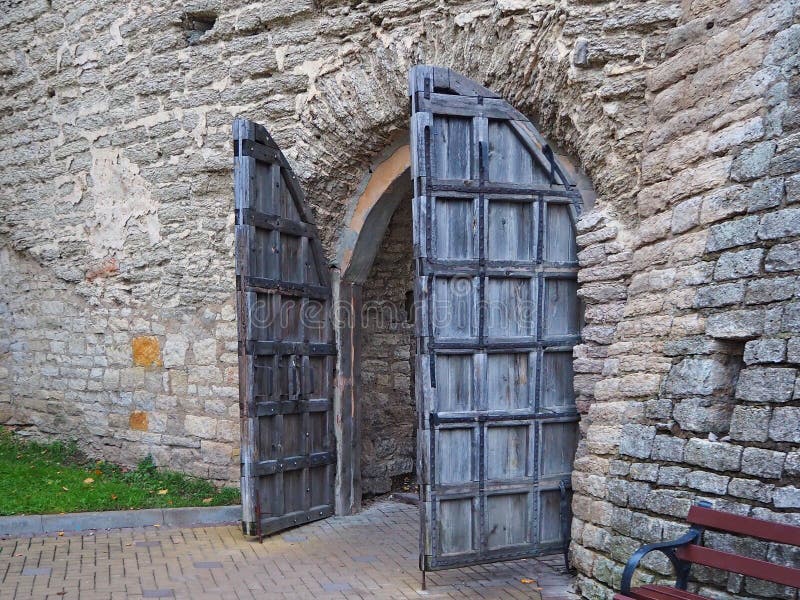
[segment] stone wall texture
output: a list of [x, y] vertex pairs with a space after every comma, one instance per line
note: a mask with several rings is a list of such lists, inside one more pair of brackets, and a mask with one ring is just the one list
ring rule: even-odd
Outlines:
[[[0, 415], [33, 433], [78, 438], [94, 454], [127, 463], [151, 452], [158, 462], [220, 481], [235, 480], [238, 447], [230, 121], [238, 114], [266, 124], [289, 156], [321, 225], [323, 243], [330, 254], [372, 158], [406, 133], [406, 72], [420, 61], [452, 67], [501, 93], [535, 120], [543, 134], [574, 156], [596, 185], [597, 204], [579, 223], [581, 295], [587, 305], [584, 341], [575, 351], [575, 388], [584, 417], [574, 479], [573, 559], [583, 595], [603, 599], [618, 587], [623, 563], [637, 545], [681, 533], [690, 503], [702, 497], [736, 513], [800, 524], [800, 132], [800, 17], [796, 0], [482, 0], [392, 0], [359, 3], [346, 0], [288, 0], [284, 2], [0, 0]], [[699, 569], [697, 587], [714, 597], [796, 598], [796, 591]], [[772, 562], [798, 560], [781, 547], [708, 536], [717, 547], [742, 547]], [[642, 577], [658, 578], [669, 572], [666, 563], [653, 560]]]

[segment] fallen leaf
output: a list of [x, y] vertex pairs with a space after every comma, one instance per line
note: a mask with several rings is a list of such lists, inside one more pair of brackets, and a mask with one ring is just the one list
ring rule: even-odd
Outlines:
[[524, 584], [531, 584], [536, 583], [536, 580], [527, 578], [524, 578], [520, 579], [520, 582]]
[[115, 500], [119, 497], [115, 494], [111, 494], [111, 499], [113, 500]]
[[90, 484], [94, 483], [94, 479], [90, 477], [87, 478], [83, 480], [84, 485], [85, 484]]
[[213, 500], [214, 499], [210, 497], [208, 498], [204, 498], [202, 501], [202, 503], [207, 504], [211, 503]]
[[64, 536], [64, 532], [63, 531], [59, 531], [58, 534], [59, 538], [60, 537]]
[[161, 489], [158, 491], [158, 495], [165, 495], [168, 493], [168, 489]]
[[59, 592], [56, 592], [56, 595], [61, 596], [66, 595], [66, 591], [64, 590], [63, 590]]
[[69, 491], [69, 488], [65, 486], [62, 486], [62, 490], [65, 491]]

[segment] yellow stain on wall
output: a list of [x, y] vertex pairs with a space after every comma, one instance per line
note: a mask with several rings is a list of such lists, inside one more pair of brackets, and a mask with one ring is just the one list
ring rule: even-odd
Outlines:
[[140, 336], [133, 338], [131, 343], [132, 347], [133, 361], [135, 366], [151, 367], [162, 366], [162, 362], [160, 354], [160, 345], [157, 337], [153, 336]]
[[144, 431], [148, 431], [148, 414], [143, 411], [135, 411], [130, 414], [129, 419], [129, 425], [131, 429], [135, 430]]

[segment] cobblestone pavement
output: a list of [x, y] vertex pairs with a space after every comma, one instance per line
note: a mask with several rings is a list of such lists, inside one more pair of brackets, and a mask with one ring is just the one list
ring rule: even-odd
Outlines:
[[135, 598], [227, 599], [348, 599], [369, 598], [392, 599], [424, 598], [561, 600], [573, 598], [570, 577], [564, 576], [560, 556], [496, 564], [428, 574], [428, 591], [421, 591], [417, 551], [418, 512], [415, 507], [383, 500], [369, 506], [357, 516], [329, 518], [267, 539], [261, 544], [246, 540], [235, 526], [195, 528], [139, 528], [0, 540], [0, 600], [22, 599], [83, 600]]

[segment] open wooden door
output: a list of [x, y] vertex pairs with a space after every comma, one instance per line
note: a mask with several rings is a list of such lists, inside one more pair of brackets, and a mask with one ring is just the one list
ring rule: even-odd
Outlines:
[[331, 292], [329, 277], [314, 221], [287, 161], [264, 127], [239, 118], [233, 124], [234, 147], [237, 316], [239, 344], [239, 392], [241, 423], [241, 484], [244, 534], [261, 536], [332, 515], [335, 455], [332, 416], [332, 397], [335, 348], [331, 318]]
[[410, 73], [412, 175], [414, 183], [414, 241], [416, 262], [417, 338], [418, 471], [421, 493], [420, 568], [425, 571], [520, 558], [562, 550], [568, 540], [570, 479], [579, 430], [573, 391], [572, 348], [579, 339], [580, 315], [576, 279], [577, 265], [574, 224], [580, 209], [580, 197], [531, 123], [493, 92], [449, 70], [419, 65]]

